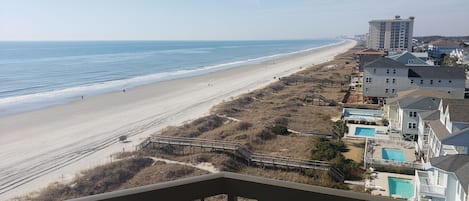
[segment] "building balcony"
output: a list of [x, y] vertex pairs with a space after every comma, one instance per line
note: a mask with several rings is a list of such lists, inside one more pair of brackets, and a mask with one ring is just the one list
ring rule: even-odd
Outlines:
[[212, 196], [221, 195], [226, 195], [228, 201], [234, 201], [240, 198], [246, 198], [263, 201], [300, 200], [319, 200], [342, 201], [374, 200], [379, 201], [391, 201], [395, 199], [387, 197], [373, 196], [369, 194], [309, 185], [283, 181], [227, 172], [210, 174], [156, 184], [95, 195], [74, 199], [72, 201], [95, 201], [99, 200], [114, 201], [130, 201], [137, 200], [141, 201], [166, 200], [178, 201], [203, 200]]
[[419, 197], [432, 197], [445, 198], [446, 187], [436, 185], [432, 179], [426, 171], [416, 171], [417, 181], [418, 186], [419, 190]]

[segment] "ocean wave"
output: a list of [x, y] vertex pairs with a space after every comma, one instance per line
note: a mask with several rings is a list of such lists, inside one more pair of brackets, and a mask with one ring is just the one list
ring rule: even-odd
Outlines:
[[[107, 81], [72, 87], [50, 91], [31, 94], [0, 98], [0, 109], [0, 113], [4, 113], [6, 111], [16, 111], [27, 110], [23, 108], [40, 108], [50, 106], [56, 104], [64, 103], [79, 99], [83, 96], [87, 97], [99, 94], [126, 89], [157, 82], [182, 78], [205, 74], [208, 73], [244, 65], [258, 63], [273, 59], [309, 51], [325, 47], [339, 44], [345, 41], [339, 41], [339, 42], [311, 48], [301, 50], [292, 52], [276, 54], [249, 59], [208, 66], [203, 66], [192, 69], [186, 69], [170, 72], [163, 72], [140, 76], [124, 79]], [[29, 107], [22, 107], [25, 105], [29, 105]]]

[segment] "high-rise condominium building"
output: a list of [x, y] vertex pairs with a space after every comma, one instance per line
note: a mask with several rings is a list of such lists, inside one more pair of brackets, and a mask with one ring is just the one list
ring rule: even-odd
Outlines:
[[397, 15], [395, 19], [379, 20], [373, 20], [369, 22], [369, 34], [367, 43], [367, 47], [371, 49], [393, 51], [401, 52], [402, 51], [412, 51], [412, 45], [413, 29], [414, 17], [410, 17], [407, 19], [402, 19]]

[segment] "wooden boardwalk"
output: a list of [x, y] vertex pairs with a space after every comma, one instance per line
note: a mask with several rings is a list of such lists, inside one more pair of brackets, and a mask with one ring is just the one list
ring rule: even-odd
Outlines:
[[344, 181], [344, 175], [341, 171], [330, 164], [329, 162], [316, 160], [294, 159], [296, 158], [278, 156], [260, 153], [254, 153], [237, 143], [228, 141], [217, 140], [213, 140], [198, 138], [174, 137], [170, 136], [156, 136], [148, 138], [140, 144], [138, 148], [142, 149], [151, 144], [162, 144], [176, 146], [184, 146], [193, 147], [208, 148], [214, 151], [219, 151], [233, 154], [247, 162], [247, 164], [255, 164], [261, 166], [278, 167], [290, 169], [305, 170], [309, 169], [329, 171], [332, 177], [336, 180], [342, 182]]

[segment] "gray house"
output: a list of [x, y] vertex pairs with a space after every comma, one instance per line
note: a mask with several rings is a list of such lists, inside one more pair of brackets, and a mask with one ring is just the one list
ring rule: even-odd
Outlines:
[[380, 58], [364, 66], [363, 87], [363, 95], [366, 100], [371, 100], [374, 102], [384, 101], [385, 98], [393, 97], [400, 91], [419, 88], [426, 88], [438, 91], [442, 91], [453, 95], [454, 98], [463, 98], [465, 89], [465, 80], [466, 78], [464, 69], [460, 68], [452, 67], [422, 66], [416, 66], [406, 65], [389, 58]]

